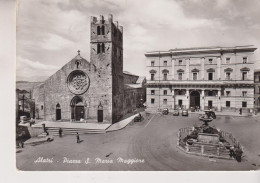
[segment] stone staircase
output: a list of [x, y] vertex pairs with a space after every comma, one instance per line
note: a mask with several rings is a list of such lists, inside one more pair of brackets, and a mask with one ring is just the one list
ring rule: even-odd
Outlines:
[[[97, 134], [106, 133], [106, 129], [90, 129], [74, 128], [62, 128], [62, 135], [76, 135], [76, 133], [81, 134]], [[48, 132], [50, 136], [59, 136], [59, 128], [57, 127], [46, 127], [47, 131]], [[41, 134], [37, 137], [45, 137], [48, 135], [45, 132]]]

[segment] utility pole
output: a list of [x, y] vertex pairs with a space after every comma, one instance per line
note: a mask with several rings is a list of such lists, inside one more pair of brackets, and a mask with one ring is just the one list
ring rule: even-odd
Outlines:
[[25, 97], [23, 93], [22, 102], [22, 106], [23, 116], [24, 114], [24, 105]]

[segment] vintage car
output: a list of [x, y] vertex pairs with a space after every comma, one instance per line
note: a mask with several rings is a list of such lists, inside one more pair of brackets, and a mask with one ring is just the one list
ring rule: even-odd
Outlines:
[[182, 116], [188, 116], [188, 110], [187, 109], [183, 109], [182, 112]]
[[162, 112], [162, 114], [167, 115], [168, 115], [169, 111], [168, 108], [164, 108]]
[[173, 112], [173, 116], [179, 116], [179, 110], [178, 109], [174, 109]]
[[141, 122], [143, 120], [143, 116], [139, 113], [139, 115], [138, 115], [134, 118], [134, 122]]

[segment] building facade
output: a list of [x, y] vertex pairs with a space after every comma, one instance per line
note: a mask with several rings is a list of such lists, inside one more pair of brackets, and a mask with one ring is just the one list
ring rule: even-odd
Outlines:
[[260, 112], [260, 70], [258, 69], [259, 70], [255, 70], [254, 74], [255, 88], [254, 92], [255, 102], [255, 107], [256, 111]]
[[[90, 62], [80, 56], [80, 52], [69, 62], [65, 65], [53, 75], [48, 78], [44, 83], [39, 85], [33, 89], [33, 99], [35, 100], [36, 112], [36, 118], [52, 121], [78, 121], [82, 119], [98, 121], [105, 121], [111, 123], [117, 122], [128, 111], [134, 106], [125, 104], [126, 100], [125, 100], [127, 92], [124, 85], [123, 62], [123, 27], [118, 25], [118, 22], [113, 22], [113, 18], [111, 14], [106, 21], [101, 14], [99, 21], [96, 17], [91, 17]], [[137, 100], [133, 96], [130, 100]], [[129, 103], [134, 105], [136, 101]], [[137, 92], [133, 91], [133, 95]], [[131, 76], [135, 78], [137, 76]]]
[[189, 109], [198, 107], [202, 110], [208, 109], [210, 108], [218, 111], [227, 110], [235, 111], [241, 108], [245, 111], [248, 111], [254, 107], [254, 51], [257, 49], [253, 46], [238, 46], [234, 47], [214, 47], [194, 48], [174, 49], [167, 51], [157, 51], [145, 53], [146, 58], [147, 98], [147, 110], [155, 111], [164, 108], [174, 109], [175, 108], [184, 108]]

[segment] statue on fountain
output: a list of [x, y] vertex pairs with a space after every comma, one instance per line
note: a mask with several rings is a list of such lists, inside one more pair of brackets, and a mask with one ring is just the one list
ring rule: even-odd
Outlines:
[[216, 119], [216, 115], [215, 115], [214, 111], [208, 110], [203, 111], [206, 113], [198, 118], [202, 121], [203, 121], [205, 126], [208, 126], [208, 123], [212, 121], [214, 119]]

